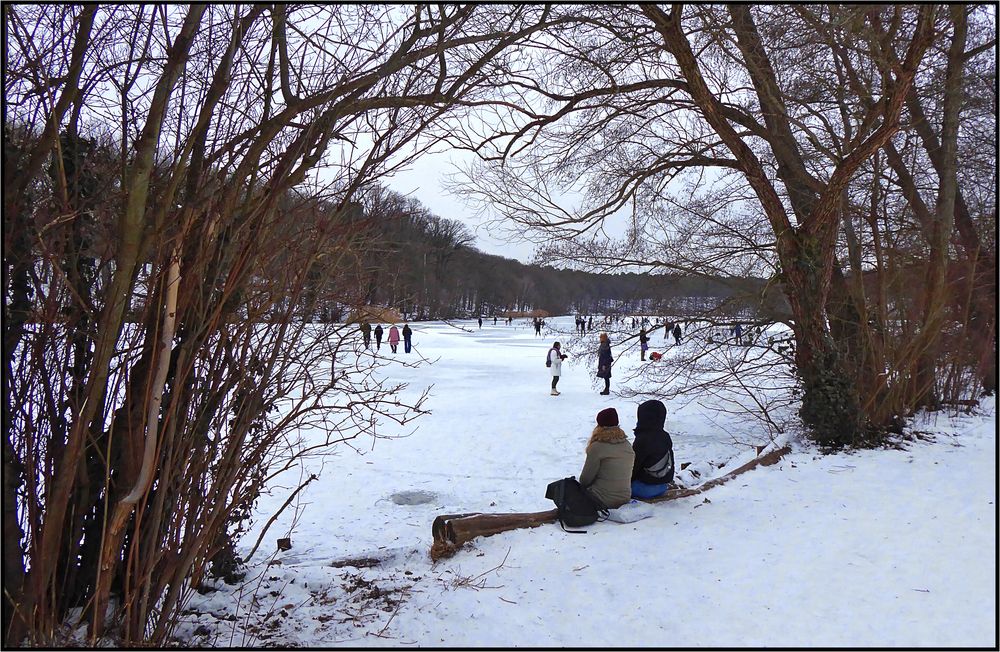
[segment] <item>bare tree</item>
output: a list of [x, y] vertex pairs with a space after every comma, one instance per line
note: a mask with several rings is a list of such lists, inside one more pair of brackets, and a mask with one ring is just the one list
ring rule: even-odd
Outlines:
[[[893, 253], [885, 244], [900, 234], [867, 210], [884, 208], [885, 195], [857, 201], [877, 173], [879, 154], [904, 127], [909, 98], [928, 83], [927, 74], [945, 67], [931, 48], [958, 34], [948, 11], [932, 5], [834, 8], [812, 7], [687, 6], [647, 7], [564, 7], [565, 13], [576, 20], [533, 41], [532, 68], [545, 73], [518, 81], [519, 100], [482, 119], [489, 129], [467, 128], [459, 143], [479, 155], [482, 163], [468, 172], [465, 195], [496, 207], [498, 213], [541, 240], [557, 240], [547, 254], [598, 268], [672, 269], [689, 274], [769, 275], [788, 299], [788, 320], [796, 339], [794, 367], [803, 387], [801, 417], [822, 443], [860, 443], [868, 431], [888, 428], [915, 403], [900, 400], [885, 408], [860, 399], [857, 373], [867, 374], [860, 387], [909, 383], [903, 375], [887, 377], [874, 355], [855, 353], [866, 327], [864, 297], [848, 298], [859, 288], [872, 257], [845, 233], [845, 215], [860, 210], [881, 242], [878, 255]], [[927, 349], [914, 339], [896, 367], [926, 356]], [[849, 82], [847, 64], [864, 79], [861, 86]], [[853, 255], [852, 278], [840, 266]], [[955, 49], [954, 61], [969, 61], [961, 49]], [[928, 337], [934, 327], [914, 330]], [[625, 238], [607, 236], [622, 229]], [[890, 265], [903, 269], [898, 257]]]
[[[545, 7], [293, 5], [6, 6], [4, 259], [5, 273], [4, 536], [5, 564], [5, 641], [47, 643], [71, 607], [83, 607], [95, 643], [113, 623], [115, 639], [126, 644], [163, 642], [190, 591], [213, 564], [222, 566], [258, 495], [281, 470], [373, 429], [379, 414], [405, 423], [421, 405], [400, 406], [397, 387], [380, 382], [369, 365], [336, 363], [354, 344], [345, 329], [299, 319], [322, 299], [357, 304], [362, 292], [343, 281], [354, 277], [362, 226], [355, 218], [356, 196], [385, 172], [421, 150], [418, 135], [501, 73], [508, 48], [551, 22]], [[318, 441], [293, 436], [305, 424], [324, 434]], [[110, 180], [103, 195], [86, 187], [95, 180]]]

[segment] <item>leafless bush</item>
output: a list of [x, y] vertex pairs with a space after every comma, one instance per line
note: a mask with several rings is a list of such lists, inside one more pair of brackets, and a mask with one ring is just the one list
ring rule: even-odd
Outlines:
[[399, 401], [400, 386], [383, 382], [368, 360], [358, 361], [352, 331], [311, 320], [320, 305], [363, 304], [365, 228], [356, 211], [358, 194], [387, 171], [426, 147], [419, 134], [496, 74], [505, 49], [546, 24], [542, 8], [246, 5], [5, 5], [4, 228], [4, 641], [44, 646], [72, 608], [81, 608], [94, 644], [108, 634], [117, 644], [156, 644], [167, 639], [186, 596], [240, 535], [258, 496], [276, 476], [303, 460], [377, 431], [380, 418], [407, 423], [421, 407]]

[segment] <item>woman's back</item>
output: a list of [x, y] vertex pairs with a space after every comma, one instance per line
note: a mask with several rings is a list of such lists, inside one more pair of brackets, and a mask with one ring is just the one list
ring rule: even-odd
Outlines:
[[581, 485], [607, 508], [616, 508], [631, 500], [631, 477], [635, 454], [627, 437], [619, 426], [617, 412], [612, 408], [607, 408], [598, 414], [598, 424], [593, 431], [587, 447], [587, 455], [579, 480]]
[[608, 508], [616, 508], [628, 502], [631, 498], [631, 478], [634, 460], [634, 453], [627, 439], [616, 442], [594, 442], [590, 447], [585, 464], [585, 472], [590, 465], [594, 466], [593, 478], [587, 478], [589, 482], [585, 483], [581, 473], [581, 483]]

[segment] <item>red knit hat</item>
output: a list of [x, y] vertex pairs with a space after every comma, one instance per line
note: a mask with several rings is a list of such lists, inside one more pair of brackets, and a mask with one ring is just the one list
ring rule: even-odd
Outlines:
[[619, 424], [619, 419], [617, 411], [613, 408], [606, 408], [598, 413], [597, 418], [597, 422], [599, 426], [607, 427], [618, 426]]

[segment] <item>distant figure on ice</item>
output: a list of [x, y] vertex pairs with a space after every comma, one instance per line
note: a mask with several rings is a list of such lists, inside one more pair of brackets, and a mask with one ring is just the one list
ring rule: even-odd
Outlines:
[[374, 330], [374, 333], [376, 342], [376, 346], [377, 350], [380, 350], [381, 340], [382, 342], [383, 330], [381, 324], [377, 324]]
[[660, 400], [648, 400], [638, 406], [633, 445], [635, 459], [631, 477], [631, 495], [636, 498], [651, 498], [659, 496], [666, 492], [674, 474], [674, 458], [671, 438], [664, 428], [666, 413], [666, 406]]
[[664, 327], [664, 339], [666, 342], [669, 338], [672, 332], [673, 327], [673, 323], [669, 320], [665, 320]]
[[598, 367], [597, 376], [604, 379], [604, 390], [599, 393], [603, 395], [609, 395], [610, 389], [611, 368], [613, 361], [610, 345], [610, 340], [606, 332], [602, 332], [599, 337], [600, 341], [598, 352]]
[[672, 332], [676, 345], [681, 343], [682, 330], [679, 322], [673, 326]]
[[537, 317], [535, 317], [533, 322], [535, 333], [536, 335], [541, 336], [541, 329], [542, 321]]
[[483, 321], [481, 316], [479, 316], [478, 319], [478, 325], [480, 329], [481, 329]]
[[737, 344], [742, 343], [742, 327], [741, 323], [737, 322], [734, 328], [734, 332], [736, 339]]
[[366, 349], [370, 347], [370, 344], [372, 328], [367, 320], [363, 320], [360, 325], [360, 329], [363, 337], [364, 346]]
[[586, 459], [578, 480], [589, 495], [606, 508], [613, 509], [625, 504], [631, 499], [631, 475], [635, 457], [633, 449], [624, 432], [620, 427], [617, 411], [613, 408], [606, 408], [598, 413], [597, 422], [586, 448]]
[[412, 331], [407, 322], [403, 324], [402, 333], [404, 344], [404, 353], [411, 353], [411, 345]]
[[497, 325], [497, 321], [498, 319], [496, 315], [494, 315], [493, 320], [493, 324], [496, 325]]
[[640, 345], [641, 353], [641, 361], [646, 361], [646, 353], [648, 349], [648, 341], [649, 339], [645, 327], [640, 329], [639, 336]]
[[593, 330], [593, 317], [592, 315], [588, 317], [587, 332], [588, 330], [588, 332]]
[[399, 340], [400, 340], [400, 335], [399, 331], [395, 325], [392, 325], [389, 331], [388, 338], [388, 342], [390, 346], [392, 353], [396, 354]]
[[551, 396], [557, 396], [561, 394], [557, 389], [557, 384], [561, 374], [561, 362], [569, 356], [561, 353], [560, 346], [560, 342], [556, 341], [549, 350], [547, 356], [546, 365], [550, 368], [552, 377], [551, 386]]

